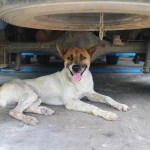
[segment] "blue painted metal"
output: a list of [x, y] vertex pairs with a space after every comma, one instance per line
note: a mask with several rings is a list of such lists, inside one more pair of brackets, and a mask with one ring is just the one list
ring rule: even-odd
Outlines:
[[[125, 67], [104, 67], [106, 68], [102, 67], [91, 67], [91, 72], [96, 73], [140, 73], [142, 68], [140, 67], [133, 68]], [[21, 71], [17, 71], [13, 69], [0, 69], [0, 72], [13, 72], [30, 73], [47, 73], [59, 71], [63, 68], [59, 67], [49, 67], [51, 68], [45, 67], [23, 67], [19, 70]], [[135, 53], [111, 53], [107, 55], [122, 57], [133, 57], [137, 54]], [[25, 56], [43, 55], [48, 55], [45, 53], [23, 53], [20, 55]]]
[[[124, 53], [119, 52], [117, 53], [110, 53], [106, 55], [111, 56], [124, 57], [135, 57], [136, 55], [136, 53], [128, 53], [124, 52]], [[49, 54], [45, 53], [38, 53], [40, 52], [32, 53], [25, 52], [20, 54], [23, 56], [29, 56], [33, 57], [34, 56], [44, 56]]]
[[37, 53], [39, 52], [35, 53], [29, 53], [25, 52], [20, 54], [23, 56], [38, 56], [36, 55], [41, 56], [49, 55], [46, 53]]
[[[110, 68], [106, 67], [105, 68], [103, 67], [91, 67], [91, 72], [96, 73], [140, 73], [142, 68], [142, 67], [131, 68], [127, 67], [118, 67], [114, 68], [108, 67]], [[28, 73], [47, 73], [54, 72], [62, 70], [62, 68], [60, 67], [52, 67], [48, 68], [47, 66], [47, 68], [31, 67], [23, 67], [19, 70], [21, 71], [17, 71], [13, 69], [0, 69], [0, 72], [13, 72]]]
[[120, 67], [116, 68], [91, 68], [91, 72], [96, 73], [140, 73], [142, 68], [140, 67], [132, 68], [126, 67], [118, 68]]
[[[106, 54], [112, 56], [125, 57], [133, 57], [137, 54], [135, 53], [123, 53], [119, 52], [121, 53], [117, 52], [119, 53], [112, 53]], [[41, 55], [47, 55], [47, 53], [29, 53], [25, 52], [20, 54], [23, 56], [28, 56]]]
[[125, 57], [135, 57], [136, 53], [123, 53], [120, 52], [116, 53], [112, 53], [106, 54], [112, 56]]
[[14, 69], [0, 69], [0, 72], [13, 72], [28, 73], [44, 73], [55, 72], [60, 70], [63, 68], [58, 67], [60, 68], [56, 67], [46, 68], [32, 67], [23, 67], [18, 71], [17, 71]]

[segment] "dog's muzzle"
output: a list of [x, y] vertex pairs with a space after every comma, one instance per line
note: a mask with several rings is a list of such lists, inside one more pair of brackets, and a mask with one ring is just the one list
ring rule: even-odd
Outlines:
[[81, 79], [82, 75], [86, 69], [88, 67], [85, 65], [82, 66], [78, 65], [73, 65], [72, 68], [72, 72], [69, 68], [68, 66], [68, 68], [72, 76], [72, 81], [75, 82], [79, 82]]
[[81, 66], [79, 65], [73, 65], [72, 68], [73, 72], [76, 73], [81, 72]]

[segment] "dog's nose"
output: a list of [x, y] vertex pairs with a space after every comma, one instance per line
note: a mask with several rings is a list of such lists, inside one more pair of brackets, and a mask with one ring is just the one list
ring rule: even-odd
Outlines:
[[80, 65], [73, 65], [72, 68], [73, 71], [76, 72], [82, 71], [81, 70], [81, 69]]

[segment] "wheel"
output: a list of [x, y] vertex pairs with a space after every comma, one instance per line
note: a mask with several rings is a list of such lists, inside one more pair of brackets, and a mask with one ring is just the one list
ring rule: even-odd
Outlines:
[[118, 63], [119, 57], [117, 56], [112, 56], [108, 55], [107, 54], [106, 59], [107, 64], [116, 65]]
[[31, 56], [24, 56], [26, 57], [22, 58], [21, 63], [24, 64], [31, 64]]
[[33, 1], [25, 0], [12, 0], [14, 1], [8, 0], [1, 0], [0, 5], [0, 18], [4, 21], [11, 24], [18, 26], [33, 28], [41, 29], [54, 30], [61, 30], [84, 31], [99, 31], [100, 21], [100, 13], [103, 12], [104, 14], [104, 28], [106, 31], [111, 30], [137, 29], [144, 28], [150, 28], [150, 1], [146, 0], [137, 0], [139, 1], [132, 0], [128, 1], [124, 0], [107, 0], [106, 2], [103, 0], [62, 0], [64, 1], [56, 0], [31, 0]]
[[37, 56], [37, 60], [39, 64], [48, 64], [49, 62], [49, 60], [50, 56], [48, 55], [44, 55], [46, 56]]

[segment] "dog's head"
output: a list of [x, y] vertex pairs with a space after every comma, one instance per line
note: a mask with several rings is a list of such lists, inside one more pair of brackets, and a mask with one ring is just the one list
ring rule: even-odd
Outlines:
[[82, 76], [86, 69], [88, 69], [90, 66], [90, 62], [92, 57], [96, 50], [96, 47], [98, 46], [93, 47], [89, 49], [83, 48], [65, 48], [61, 46], [58, 46], [57, 44], [57, 48], [64, 61], [64, 65], [66, 69], [67, 68], [69, 72], [70, 76], [70, 78], [71, 78], [73, 82], [78, 82], [80, 81]]

